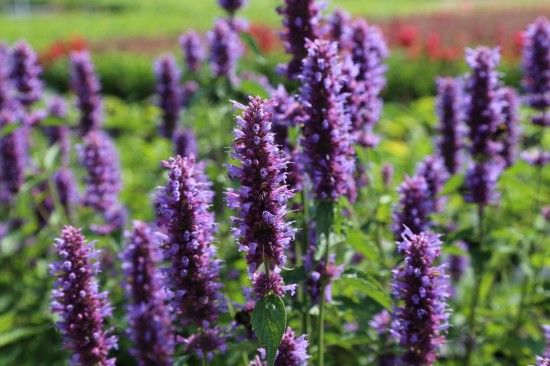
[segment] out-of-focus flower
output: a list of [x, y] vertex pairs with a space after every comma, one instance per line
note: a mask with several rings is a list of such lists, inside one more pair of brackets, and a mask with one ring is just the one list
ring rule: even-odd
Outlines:
[[330, 15], [327, 20], [324, 32], [326, 37], [331, 41], [337, 42], [339, 50], [344, 51], [349, 51], [351, 47], [351, 16], [345, 11], [341, 9], [335, 9]]
[[76, 105], [80, 112], [79, 128], [82, 137], [90, 131], [100, 129], [102, 122], [102, 102], [100, 92], [101, 87], [94, 68], [90, 55], [87, 51], [79, 51], [71, 54], [71, 72], [71, 86], [77, 97], [76, 101]]
[[25, 171], [27, 156], [27, 150], [28, 146], [27, 139], [28, 134], [24, 127], [16, 120], [17, 116], [14, 112], [7, 109], [0, 110], [0, 130], [11, 126], [15, 126], [13, 130], [0, 137], [0, 202], [6, 203], [10, 203], [20, 190], [25, 178]]
[[200, 69], [200, 66], [205, 57], [205, 52], [202, 44], [201, 39], [198, 33], [194, 31], [189, 31], [181, 36], [179, 40], [184, 56], [185, 63], [188, 71], [195, 73]]
[[385, 189], [388, 189], [391, 185], [393, 180], [394, 170], [393, 165], [389, 163], [383, 165], [381, 170], [382, 182], [384, 186]]
[[214, 77], [218, 78], [224, 76], [233, 84], [237, 84], [238, 80], [236, 74], [236, 66], [244, 51], [244, 48], [237, 32], [226, 20], [218, 19], [215, 24], [213, 29], [208, 34], [208, 39], [210, 47], [209, 61], [211, 70]]
[[13, 80], [17, 99], [23, 106], [28, 107], [40, 99], [43, 87], [40, 78], [42, 70], [38, 62], [37, 55], [27, 42], [22, 41], [15, 45], [12, 52], [12, 60], [11, 79]]
[[173, 139], [173, 142], [175, 155], [179, 155], [183, 157], [188, 157], [192, 156], [197, 157], [198, 148], [196, 139], [195, 135], [191, 129], [180, 129], [175, 132]]
[[550, 151], [545, 151], [538, 149], [532, 149], [530, 150], [524, 151], [520, 154], [521, 158], [529, 164], [535, 166], [542, 167], [550, 163]]
[[182, 105], [182, 92], [180, 83], [181, 73], [172, 55], [165, 55], [156, 60], [154, 67], [156, 82], [156, 91], [158, 99], [158, 105], [161, 110], [162, 116], [160, 129], [161, 135], [167, 138], [172, 138], [174, 131], [178, 125], [180, 113], [180, 109]]
[[412, 177], [405, 177], [405, 179], [398, 188], [399, 196], [399, 201], [393, 210], [393, 230], [395, 239], [399, 239], [405, 227], [414, 233], [418, 234], [429, 229], [430, 225], [429, 215], [432, 213], [433, 207], [429, 187], [424, 177], [416, 175]]
[[448, 178], [448, 174], [441, 159], [435, 156], [428, 156], [419, 163], [417, 167], [416, 174], [423, 177], [426, 181], [433, 212], [438, 212], [443, 210], [445, 199], [440, 196], [441, 191]]
[[437, 78], [437, 95], [436, 104], [439, 122], [437, 144], [438, 151], [444, 162], [447, 171], [451, 174], [455, 174], [460, 168], [462, 164], [462, 150], [463, 144], [462, 140], [464, 132], [463, 119], [463, 115], [462, 111], [463, 107], [462, 84], [460, 80], [455, 78]]
[[504, 159], [506, 168], [512, 165], [517, 157], [517, 146], [520, 137], [519, 124], [519, 105], [518, 96], [514, 89], [510, 88], [505, 88], [502, 90], [503, 108], [503, 123], [498, 126], [496, 134], [497, 134], [496, 138], [501, 141], [501, 148], [499, 155]]
[[389, 332], [391, 328], [391, 323], [392, 321], [391, 314], [385, 309], [374, 315], [372, 319], [369, 324], [376, 332], [380, 336], [384, 336]]
[[232, 16], [233, 16], [235, 12], [241, 8], [246, 2], [246, 0], [218, 0], [219, 5]]
[[468, 202], [475, 203], [479, 205], [484, 206], [497, 203], [500, 197], [500, 195], [497, 189], [497, 182], [503, 167], [502, 161], [495, 161], [472, 163], [466, 171], [465, 182], [466, 190], [464, 198]]

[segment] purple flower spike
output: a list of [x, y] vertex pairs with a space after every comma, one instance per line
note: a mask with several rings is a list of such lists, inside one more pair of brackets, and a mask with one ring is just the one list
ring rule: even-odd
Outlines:
[[219, 5], [232, 16], [238, 10], [244, 5], [245, 5], [246, 1], [244, 0], [218, 0]]
[[87, 177], [85, 178], [86, 190], [83, 200], [85, 206], [91, 207], [100, 212], [105, 213], [118, 203], [118, 195], [121, 189], [120, 166], [119, 168], [118, 154], [112, 141], [108, 135], [102, 131], [90, 131], [84, 138], [83, 144], [78, 147], [79, 159], [80, 163], [84, 166], [87, 172]]
[[537, 356], [536, 359], [536, 366], [550, 366], [550, 358], [542, 357]]
[[187, 352], [194, 352], [199, 358], [204, 359], [209, 362], [211, 362], [216, 351], [225, 352], [227, 348], [224, 337], [217, 328], [211, 328], [196, 333], [187, 338], [183, 339], [183, 343], [185, 344], [185, 348]]
[[2, 110], [13, 107], [14, 102], [13, 95], [13, 86], [12, 81], [10, 78], [11, 69], [10, 71], [10, 51], [8, 47], [4, 44], [0, 42], [0, 110]]
[[329, 40], [332, 41], [337, 42], [339, 50], [344, 51], [348, 51], [351, 47], [351, 16], [347, 12], [341, 9], [335, 9], [332, 14], [328, 17], [327, 22], [325, 33]]
[[184, 56], [185, 63], [188, 71], [193, 72], [197, 72], [200, 68], [200, 66], [205, 57], [205, 52], [202, 44], [201, 39], [198, 33], [194, 31], [189, 31], [181, 36], [179, 40]]
[[67, 115], [67, 104], [64, 98], [57, 96], [49, 100], [47, 108], [49, 116], [54, 118], [65, 119]]
[[88, 365], [115, 366], [115, 358], [107, 358], [110, 350], [117, 347], [117, 339], [104, 329], [105, 319], [111, 316], [111, 307], [108, 301], [108, 292], [99, 292], [98, 284], [95, 277], [99, 271], [98, 254], [91, 243], [87, 243], [80, 230], [67, 225], [61, 232], [61, 237], [56, 240], [54, 246], [59, 256], [60, 260], [50, 266], [51, 274], [57, 278], [52, 293], [52, 301], [51, 306], [52, 312], [59, 314], [60, 318], [57, 326], [63, 335], [65, 348], [73, 353], [71, 365]]
[[[24, 182], [25, 176], [25, 171], [27, 156], [27, 146], [28, 148], [27, 137], [28, 134], [24, 127], [18, 126], [12, 131], [0, 137], [0, 202], [7, 203], [11, 202], [20, 189]], [[0, 130], [8, 126], [18, 124], [15, 119], [16, 117], [12, 111], [6, 110], [0, 110]]]
[[303, 335], [296, 337], [294, 332], [289, 326], [284, 333], [278, 349], [274, 364], [276, 366], [305, 366], [309, 357], [307, 352], [308, 342], [305, 335]]
[[542, 167], [550, 163], [550, 151], [545, 151], [537, 149], [531, 149], [533, 150], [528, 150], [521, 153], [521, 158], [529, 164], [535, 166]]
[[439, 121], [437, 145], [437, 149], [443, 160], [447, 171], [451, 174], [457, 173], [462, 164], [462, 150], [463, 144], [462, 140], [464, 132], [462, 106], [463, 108], [462, 84], [460, 80], [455, 78], [437, 78], [437, 92], [436, 107]]
[[446, 262], [449, 274], [451, 279], [456, 283], [460, 280], [463, 274], [469, 266], [468, 247], [466, 243], [460, 240], [455, 246], [465, 253], [462, 255], [450, 255], [446, 258]]
[[161, 135], [167, 138], [172, 138], [175, 129], [178, 125], [182, 100], [182, 92], [180, 83], [181, 73], [172, 55], [165, 55], [156, 60], [154, 66], [156, 81], [156, 91], [158, 99], [158, 107], [161, 109], [162, 117], [160, 129]]
[[374, 315], [372, 319], [369, 324], [376, 332], [380, 336], [384, 336], [389, 332], [391, 328], [391, 323], [392, 321], [391, 314], [385, 309]]
[[365, 147], [371, 147], [377, 144], [377, 138], [372, 132], [375, 125], [379, 119], [382, 109], [383, 103], [379, 96], [386, 83], [384, 75], [387, 68], [383, 63], [388, 55], [388, 49], [381, 32], [378, 27], [369, 25], [364, 19], [358, 19], [352, 22], [351, 47], [351, 59], [353, 63], [358, 69], [356, 77], [356, 85], [352, 92], [352, 101], [353, 105], [351, 114], [352, 128], [356, 136], [358, 142]]
[[550, 105], [550, 21], [544, 17], [539, 17], [531, 24], [527, 28], [523, 35], [524, 39], [523, 58], [523, 72], [524, 74], [522, 84], [527, 96], [527, 102], [531, 107], [541, 113], [533, 118], [533, 123], [543, 126], [550, 126], [550, 118], [545, 111]]
[[505, 88], [502, 90], [503, 108], [504, 121], [498, 128], [497, 133], [497, 139], [501, 140], [502, 146], [500, 153], [500, 156], [504, 159], [506, 168], [510, 166], [514, 163], [517, 156], [517, 146], [520, 138], [519, 123], [519, 105], [518, 96], [514, 89], [510, 88]]
[[423, 177], [426, 181], [433, 212], [438, 212], [442, 211], [445, 200], [440, 195], [442, 189], [448, 178], [448, 174], [440, 158], [433, 156], [428, 156], [418, 164], [416, 174]]
[[307, 39], [314, 40], [318, 38], [317, 25], [318, 21], [319, 7], [315, 0], [285, 0], [285, 4], [277, 8], [277, 12], [283, 17], [283, 25], [284, 29], [280, 35], [284, 43], [285, 50], [292, 58], [286, 67], [286, 74], [289, 79], [295, 79], [301, 72], [303, 65], [303, 60], [308, 54]]
[[401, 303], [393, 315], [394, 319], [392, 332], [399, 340], [405, 351], [402, 360], [405, 365], [432, 365], [436, 360], [438, 350], [445, 341], [444, 334], [447, 328], [448, 310], [446, 301], [449, 296], [448, 289], [448, 279], [443, 266], [436, 267], [434, 261], [440, 255], [441, 243], [438, 236], [430, 233], [413, 234], [409, 229], [405, 229], [402, 235], [403, 240], [399, 244], [399, 251], [405, 257], [404, 263], [393, 271], [392, 293]]
[[173, 139], [174, 149], [175, 155], [179, 155], [183, 157], [188, 157], [192, 156], [197, 157], [198, 149], [196, 140], [195, 135], [191, 129], [180, 129], [175, 132]]
[[168, 172], [168, 183], [158, 189], [155, 198], [155, 210], [158, 225], [167, 233], [162, 245], [164, 259], [171, 264], [165, 273], [165, 280], [168, 286], [172, 317], [178, 326], [193, 325], [207, 327], [216, 321], [223, 307], [219, 269], [220, 265], [215, 256], [216, 252], [213, 244], [215, 228], [214, 216], [210, 209], [213, 195], [201, 164], [196, 163], [194, 157], [183, 157], [177, 156], [161, 163]]
[[238, 81], [236, 74], [236, 66], [244, 51], [244, 49], [237, 32], [228, 21], [221, 19], [216, 21], [213, 29], [207, 34], [210, 47], [210, 52], [209, 56], [210, 66], [213, 76], [217, 78], [222, 77], [226, 77], [232, 84], [236, 84]]
[[165, 293], [162, 287], [162, 280], [157, 266], [160, 260], [160, 254], [154, 233], [145, 223], [136, 221], [133, 225], [132, 231], [126, 233], [127, 244], [122, 256], [122, 267], [125, 273], [125, 289], [129, 304], [127, 310], [130, 328], [128, 332], [133, 343], [133, 348], [131, 352], [140, 366], [153, 365], [163, 365], [168, 366], [172, 365], [174, 341], [167, 309], [165, 302]]
[[[267, 104], [260, 97], [251, 97], [247, 106], [235, 102], [235, 107], [243, 110], [243, 115], [236, 118], [237, 126], [234, 131], [233, 152], [232, 156], [240, 162], [240, 166], [229, 166], [229, 177], [240, 183], [240, 188], [227, 191], [227, 203], [230, 208], [237, 210], [238, 216], [233, 218], [233, 233], [238, 240], [240, 249], [245, 252], [249, 271], [256, 294], [260, 297], [271, 291], [279, 295], [286, 290], [277, 269], [285, 264], [286, 257], [284, 253], [295, 233], [290, 223], [286, 221], [287, 211], [286, 204], [293, 194], [286, 184], [286, 172], [288, 161], [285, 154], [275, 143], [270, 120], [271, 116], [266, 110]], [[262, 264], [270, 270], [270, 277], [255, 272]]]
[[433, 205], [431, 200], [430, 189], [424, 177], [416, 175], [412, 177], [405, 177], [405, 179], [398, 189], [399, 195], [399, 203], [394, 207], [393, 214], [393, 229], [395, 238], [399, 239], [405, 226], [413, 232], [418, 234], [429, 229], [430, 225], [429, 215], [432, 213]]
[[327, 303], [332, 302], [332, 283], [338, 278], [339, 278], [343, 271], [343, 266], [336, 265], [334, 256], [330, 257], [327, 264], [322, 260], [318, 261], [316, 264], [312, 265], [312, 259], [313, 253], [310, 254], [310, 259], [306, 261], [305, 266], [308, 273], [307, 283], [307, 290], [310, 296], [312, 303], [319, 303], [322, 287], [322, 283], [324, 283], [325, 299]]
[[492, 139], [498, 126], [502, 123], [503, 119], [502, 109], [503, 105], [500, 96], [500, 88], [499, 73], [495, 70], [500, 61], [500, 54], [498, 49], [492, 49], [484, 47], [480, 47], [476, 49], [466, 49], [466, 61], [472, 72], [467, 76], [465, 88], [466, 88], [465, 99], [465, 122], [469, 129], [470, 149], [471, 154], [475, 160], [482, 160], [494, 157], [495, 153], [499, 150], [498, 144]]
[[15, 88], [17, 92], [16, 97], [17, 99], [23, 106], [28, 107], [40, 99], [43, 87], [40, 78], [42, 70], [38, 63], [37, 55], [27, 42], [19, 42], [14, 47], [12, 54], [12, 62], [11, 77], [14, 83]]
[[382, 178], [382, 182], [384, 186], [385, 189], [388, 189], [391, 185], [393, 180], [394, 172], [394, 168], [392, 164], [388, 163], [383, 165], [381, 172]]
[[100, 83], [96, 75], [94, 67], [90, 55], [87, 51], [82, 51], [71, 54], [71, 59], [71, 86], [77, 97], [76, 105], [80, 112], [79, 128], [81, 136], [85, 136], [90, 131], [100, 129], [102, 122], [102, 102], [100, 92]]
[[304, 164], [313, 184], [314, 191], [316, 198], [323, 200], [336, 200], [354, 189], [354, 150], [352, 144], [351, 126], [349, 118], [344, 109], [345, 96], [342, 92], [342, 70], [337, 58], [337, 49], [336, 44], [318, 40], [314, 42], [307, 40], [308, 53], [300, 80], [302, 84], [301, 90], [300, 101], [304, 108], [304, 119], [301, 142], [304, 152]]
[[500, 197], [500, 195], [497, 189], [497, 182], [501, 172], [502, 172], [502, 161], [493, 161], [491, 162], [487, 162], [473, 163], [468, 169], [465, 177], [466, 193], [464, 197], [467, 202], [476, 203], [477, 205], [484, 206], [497, 203]]

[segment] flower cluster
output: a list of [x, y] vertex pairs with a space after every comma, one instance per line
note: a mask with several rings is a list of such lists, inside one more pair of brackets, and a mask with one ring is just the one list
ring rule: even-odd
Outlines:
[[246, 1], [244, 0], [218, 0], [219, 5], [224, 9], [231, 15], [232, 15], [244, 5]]
[[40, 79], [40, 75], [42, 71], [41, 67], [39, 66], [37, 56], [33, 49], [25, 42], [19, 42], [14, 47], [12, 54], [12, 58], [11, 79], [13, 80], [15, 89], [17, 93], [16, 98], [23, 106], [28, 107], [40, 99], [42, 92], [42, 82]]
[[[311, 299], [312, 303], [319, 303], [321, 293], [324, 285], [324, 293], [326, 302], [332, 302], [332, 283], [343, 273], [343, 266], [336, 265], [334, 256], [330, 256], [327, 262], [321, 260], [314, 264], [312, 258], [306, 260], [305, 267], [308, 274], [306, 282], [307, 291]], [[310, 257], [313, 257], [314, 253], [311, 253]]]
[[[238, 216], [233, 218], [233, 231], [239, 242], [240, 249], [246, 252], [246, 258], [256, 294], [260, 297], [271, 291], [281, 296], [284, 291], [283, 280], [277, 269], [285, 264], [286, 258], [284, 252], [294, 235], [294, 230], [286, 218], [287, 212], [286, 203], [293, 195], [286, 185], [286, 170], [288, 162], [285, 154], [274, 142], [274, 135], [271, 129], [270, 115], [266, 110], [266, 103], [259, 97], [251, 97], [247, 106], [235, 103], [235, 107], [243, 110], [243, 115], [236, 118], [237, 126], [234, 131], [233, 153], [232, 157], [240, 162], [240, 166], [229, 166], [229, 176], [240, 183], [240, 188], [227, 191], [227, 200], [229, 207], [238, 211]], [[256, 272], [262, 263], [268, 273]]]
[[296, 337], [294, 332], [289, 326], [283, 335], [281, 342], [278, 349], [274, 364], [276, 366], [305, 366], [309, 357], [307, 353], [308, 342], [305, 335], [303, 335]]
[[375, 331], [379, 336], [383, 336], [390, 332], [392, 319], [389, 311], [385, 309], [374, 315], [372, 319], [369, 324]]
[[318, 21], [319, 7], [315, 0], [285, 0], [285, 4], [277, 8], [277, 12], [283, 17], [283, 25], [284, 29], [281, 34], [284, 44], [286, 52], [291, 55], [292, 58], [286, 67], [285, 72], [289, 79], [294, 79], [301, 73], [303, 60], [308, 54], [307, 39], [312, 41], [318, 38], [318, 34], [317, 25]]
[[456, 284], [459, 281], [463, 274], [469, 266], [468, 247], [466, 243], [460, 240], [456, 245], [464, 254], [462, 255], [458, 255], [454, 254], [450, 255], [446, 258], [446, 263], [450, 277]]
[[550, 126], [550, 116], [546, 113], [546, 109], [550, 106], [550, 21], [544, 17], [540, 17], [527, 27], [527, 29], [523, 35], [524, 42], [523, 51], [523, 86], [527, 95], [527, 101], [529, 105], [540, 113], [533, 118], [533, 123], [542, 126]]
[[461, 167], [462, 161], [462, 156], [461, 152], [462, 148], [463, 129], [463, 108], [462, 84], [460, 80], [455, 78], [437, 78], [437, 95], [436, 104], [439, 122], [438, 132], [437, 149], [443, 160], [447, 171], [451, 174], [456, 174]]
[[72, 53], [70, 58], [71, 64], [71, 82], [72, 88], [77, 97], [76, 105], [80, 112], [79, 128], [82, 136], [84, 136], [90, 131], [100, 129], [102, 122], [102, 102], [100, 94], [100, 83], [95, 73], [94, 66], [91, 60], [89, 53], [85, 51]]
[[204, 59], [205, 55], [204, 49], [202, 45], [201, 39], [198, 33], [194, 31], [189, 31], [181, 36], [179, 40], [184, 56], [186, 66], [189, 72], [197, 72], [200, 68], [201, 63]]
[[503, 122], [498, 126], [497, 133], [497, 138], [501, 143], [501, 147], [499, 154], [504, 160], [506, 167], [512, 166], [517, 156], [517, 146], [520, 138], [519, 123], [519, 103], [518, 96], [515, 90], [509, 87], [501, 89], [503, 105]]
[[208, 34], [208, 39], [210, 47], [209, 60], [212, 73], [215, 77], [225, 77], [233, 84], [237, 83], [236, 68], [237, 63], [243, 53], [243, 46], [237, 32], [227, 20], [220, 19], [216, 21], [213, 29]]
[[322, 200], [336, 200], [340, 197], [346, 195], [355, 184], [353, 177], [354, 165], [354, 152], [352, 144], [351, 124], [349, 118], [344, 109], [345, 95], [341, 92], [342, 84], [342, 69], [337, 57], [337, 44], [321, 40], [311, 41], [307, 40], [307, 46], [308, 52], [300, 79], [301, 83], [300, 100], [304, 110], [301, 144], [304, 151], [304, 163], [306, 171], [311, 179], [316, 197]]
[[467, 202], [475, 203], [482, 206], [497, 203], [500, 197], [500, 195], [497, 189], [497, 183], [503, 167], [501, 161], [496, 160], [491, 162], [482, 162], [471, 164], [466, 172], [465, 179], [467, 190], [464, 197]]
[[432, 205], [431, 212], [437, 212], [442, 211], [444, 203], [444, 199], [440, 195], [442, 189], [448, 178], [448, 174], [441, 159], [435, 156], [428, 156], [418, 164], [416, 172], [417, 175], [422, 177], [426, 180], [430, 200]]
[[344, 51], [350, 50], [351, 46], [351, 37], [352, 33], [350, 24], [351, 22], [351, 16], [345, 11], [341, 9], [335, 9], [329, 17], [328, 17], [324, 32], [326, 37], [331, 41], [337, 42], [339, 50]]
[[86, 190], [83, 200], [83, 204], [96, 210], [103, 213], [107, 212], [118, 203], [118, 195], [121, 189], [120, 166], [119, 168], [118, 154], [113, 142], [107, 134], [102, 131], [91, 131], [84, 137], [83, 144], [78, 147], [79, 159], [80, 163], [84, 166], [87, 172], [87, 177], [85, 178]]
[[63, 335], [65, 348], [73, 352], [72, 365], [91, 365], [114, 366], [116, 361], [108, 356], [110, 350], [117, 347], [116, 337], [110, 335], [104, 328], [105, 319], [111, 315], [111, 309], [106, 292], [99, 292], [97, 281], [95, 277], [99, 271], [99, 266], [97, 261], [98, 253], [90, 243], [86, 243], [85, 239], [80, 230], [73, 227], [67, 226], [62, 230], [60, 238], [56, 239], [54, 246], [61, 260], [52, 264], [50, 268], [52, 275], [56, 277], [55, 287], [52, 293], [52, 311], [59, 314], [61, 320], [56, 324]]
[[11, 70], [10, 69], [10, 52], [8, 47], [0, 42], [0, 110], [3, 110], [12, 107], [13, 102], [13, 98], [12, 96], [13, 92], [13, 88], [12, 81], [10, 77]]
[[195, 135], [191, 129], [179, 129], [174, 133], [173, 140], [174, 149], [175, 155], [179, 155], [183, 157], [195, 156], [196, 158], [198, 151], [197, 143]]
[[182, 100], [182, 92], [180, 83], [181, 73], [172, 55], [165, 55], [156, 60], [154, 67], [156, 82], [156, 91], [158, 99], [158, 105], [161, 110], [162, 116], [160, 129], [161, 135], [167, 138], [172, 138], [174, 131], [178, 125]]
[[158, 189], [155, 198], [155, 210], [158, 225], [165, 231], [166, 237], [161, 245], [164, 257], [170, 264], [165, 274], [172, 314], [177, 324], [183, 326], [192, 325], [208, 328], [216, 321], [223, 307], [220, 290], [221, 286], [219, 275], [219, 261], [215, 257], [216, 252], [213, 244], [215, 228], [214, 215], [210, 211], [213, 195], [201, 164], [196, 163], [194, 157], [185, 157], [177, 156], [161, 163], [168, 172], [168, 183]]
[[393, 271], [392, 293], [402, 304], [395, 310], [392, 333], [397, 337], [405, 351], [402, 360], [406, 365], [432, 365], [436, 360], [438, 348], [446, 341], [443, 335], [447, 327], [448, 310], [446, 301], [448, 297], [448, 279], [442, 266], [436, 268], [434, 261], [440, 255], [441, 247], [441, 242], [436, 235], [428, 233], [413, 234], [409, 229], [405, 229], [402, 236], [403, 240], [399, 244], [399, 251], [404, 257], [404, 263]]
[[0, 137], [0, 202], [7, 203], [11, 202], [14, 196], [19, 192], [24, 181], [27, 156], [27, 132], [23, 126], [19, 125], [14, 114], [8, 109], [0, 110], [0, 129], [13, 125], [17, 125], [14, 130]]
[[542, 357], [537, 356], [536, 359], [536, 366], [550, 366], [550, 358]]
[[165, 303], [165, 293], [162, 287], [162, 281], [160, 271], [157, 267], [160, 257], [155, 236], [152, 230], [145, 223], [135, 221], [131, 231], [125, 233], [127, 240], [126, 247], [122, 255], [122, 267], [125, 273], [125, 289], [129, 304], [127, 310], [129, 321], [129, 334], [133, 344], [132, 354], [141, 366], [154, 364], [168, 366], [172, 365], [173, 346], [174, 347], [170, 321]]
[[398, 189], [399, 195], [399, 201], [393, 210], [393, 230], [395, 238], [399, 239], [405, 227], [406, 227], [416, 234], [427, 230], [430, 226], [429, 216], [432, 212], [433, 206], [430, 193], [430, 189], [424, 177], [418, 175], [411, 177], [406, 177]]
[[56, 190], [59, 202], [65, 211], [66, 215], [70, 217], [73, 209], [79, 200], [79, 195], [75, 178], [71, 170], [66, 167], [62, 167], [54, 173], [53, 177]]

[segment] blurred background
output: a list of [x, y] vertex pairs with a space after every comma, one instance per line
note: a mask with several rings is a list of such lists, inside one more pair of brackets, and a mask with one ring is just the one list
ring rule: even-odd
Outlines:
[[[131, 100], [140, 100], [152, 94], [154, 88], [151, 61], [160, 54], [167, 51], [178, 52], [177, 36], [190, 27], [207, 32], [216, 17], [222, 14], [215, 0], [193, 1], [165, 0], [0, 0], [0, 32], [2, 40], [10, 43], [19, 39], [27, 39], [38, 51], [45, 70], [45, 78], [52, 88], [64, 92], [67, 88], [66, 57], [72, 50], [89, 48], [94, 55], [105, 93]], [[513, 67], [521, 49], [521, 30], [537, 15], [550, 15], [550, 0], [393, 0], [389, 1], [369, 0], [334, 0], [327, 3], [328, 8], [343, 7], [356, 16], [362, 16], [381, 26], [393, 52], [390, 61], [389, 85], [386, 89], [386, 98], [408, 100], [434, 93], [433, 76], [440, 74], [458, 74], [464, 67], [462, 60], [464, 47], [484, 44], [501, 46], [504, 57], [504, 69], [507, 83], [516, 86], [519, 72]], [[284, 58], [277, 33], [281, 20], [274, 10], [281, 0], [250, 0], [248, 6], [240, 14], [249, 20], [251, 33], [264, 53], [271, 53], [270, 59]], [[428, 61], [432, 67], [418, 71]], [[403, 64], [405, 57], [406, 65], [396, 68], [391, 65]]]

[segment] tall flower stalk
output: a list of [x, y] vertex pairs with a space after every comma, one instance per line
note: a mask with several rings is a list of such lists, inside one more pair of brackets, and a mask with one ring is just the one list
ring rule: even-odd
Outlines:
[[437, 139], [437, 149], [443, 160], [446, 168], [450, 175], [458, 172], [462, 165], [462, 154], [464, 129], [463, 122], [463, 107], [462, 84], [461, 80], [454, 78], [437, 78], [437, 93], [436, 106], [439, 122], [438, 131], [439, 135]]
[[[327, 244], [323, 259], [324, 266], [328, 265], [330, 256], [328, 243], [333, 220], [333, 208], [336, 201], [355, 189], [354, 173], [354, 151], [352, 145], [353, 141], [350, 118], [345, 111], [345, 95], [342, 91], [343, 77], [341, 64], [337, 55], [337, 44], [319, 40], [311, 41], [306, 39], [307, 54], [300, 77], [301, 87], [299, 100], [303, 108], [303, 122], [301, 142], [304, 152], [304, 165], [312, 183], [313, 195], [317, 202], [316, 216], [317, 240], [321, 240], [323, 233]], [[326, 278], [321, 278], [319, 311], [318, 360], [321, 366], [324, 362], [324, 317]], [[322, 248], [319, 241], [317, 248]], [[320, 273], [327, 273], [326, 269]]]
[[165, 55], [155, 61], [154, 67], [156, 82], [156, 91], [158, 99], [158, 105], [161, 110], [162, 115], [160, 129], [161, 135], [169, 139], [171, 139], [179, 122], [180, 116], [180, 111], [182, 104], [182, 92], [180, 83], [181, 73], [176, 61], [172, 55]]
[[15, 97], [22, 106], [28, 108], [34, 103], [38, 101], [42, 95], [43, 87], [40, 77], [42, 70], [39, 64], [37, 55], [27, 42], [19, 42], [14, 47], [12, 54], [12, 61], [11, 78], [13, 81], [16, 93]]
[[159, 188], [155, 197], [155, 212], [158, 225], [165, 231], [166, 237], [161, 246], [164, 258], [169, 264], [164, 280], [167, 284], [172, 320], [176, 327], [196, 326], [196, 332], [183, 340], [187, 350], [195, 352], [204, 362], [210, 361], [216, 351], [225, 349], [224, 339], [215, 325], [218, 318], [224, 309], [220, 278], [220, 261], [215, 257], [216, 251], [213, 244], [215, 228], [214, 215], [210, 210], [213, 196], [210, 185], [204, 173], [202, 164], [196, 164], [194, 157], [183, 157], [177, 156], [161, 163], [168, 172], [168, 181], [165, 186]]
[[210, 68], [212, 73], [215, 78], [225, 77], [232, 84], [238, 84], [238, 79], [236, 73], [236, 66], [244, 51], [244, 48], [240, 40], [237, 30], [226, 20], [222, 19], [218, 19], [213, 28], [207, 35], [210, 48], [209, 58]]
[[115, 366], [115, 359], [108, 356], [111, 349], [117, 348], [117, 338], [110, 335], [110, 331], [105, 329], [105, 319], [110, 317], [112, 312], [107, 292], [99, 292], [96, 276], [99, 271], [98, 254], [91, 243], [87, 243], [80, 230], [67, 225], [62, 231], [60, 236], [55, 242], [54, 246], [60, 260], [50, 266], [51, 274], [57, 278], [52, 293], [52, 300], [51, 307], [53, 312], [59, 314], [60, 318], [57, 326], [63, 335], [64, 344], [65, 348], [73, 353], [71, 360], [71, 365], [88, 365]]
[[21, 123], [16, 120], [17, 116], [12, 109], [4, 109], [0, 111], [0, 130], [11, 126], [15, 126], [12, 131], [0, 137], [0, 203], [8, 204], [13, 202], [13, 200], [20, 190], [25, 180], [25, 170], [28, 152], [27, 133]]

